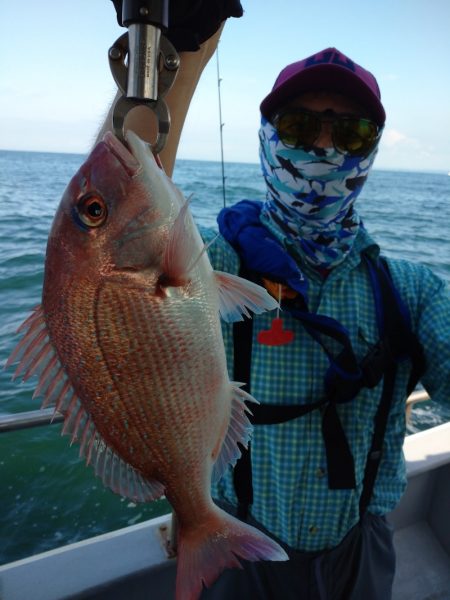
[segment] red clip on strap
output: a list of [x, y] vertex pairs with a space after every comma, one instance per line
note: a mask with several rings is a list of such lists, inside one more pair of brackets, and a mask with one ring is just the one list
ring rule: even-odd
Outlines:
[[[272, 320], [271, 327], [269, 330], [263, 330], [258, 333], [257, 338], [258, 343], [270, 346], [276, 346], [285, 345], [292, 342], [294, 339], [294, 332], [291, 330], [283, 329], [283, 322], [279, 315], [280, 310], [278, 307], [277, 312], [277, 317]], [[282, 297], [282, 288], [281, 284], [278, 284], [278, 301], [280, 305]], [[273, 290], [269, 289], [269, 293]]]

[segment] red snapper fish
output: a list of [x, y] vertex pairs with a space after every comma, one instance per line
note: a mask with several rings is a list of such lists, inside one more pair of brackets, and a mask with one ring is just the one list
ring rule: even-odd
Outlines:
[[20, 361], [14, 376], [39, 376], [34, 396], [44, 395], [43, 407], [51, 405], [64, 416], [63, 432], [80, 444], [80, 453], [108, 488], [134, 501], [149, 502], [165, 494], [175, 511], [179, 521], [176, 600], [194, 600], [226, 567], [241, 567], [238, 558], [249, 560], [287, 560], [287, 554], [272, 539], [227, 514], [213, 503], [210, 493], [211, 478], [218, 479], [239, 456], [238, 441], [246, 447], [251, 431], [245, 401], [256, 401], [228, 378], [219, 314], [232, 322], [250, 310], [257, 313], [277, 307], [275, 301], [263, 288], [233, 275], [213, 271], [200, 236], [188, 208], [188, 202], [156, 163], [147, 145], [131, 132], [127, 133], [127, 147], [108, 132], [67, 186], [56, 214], [48, 240], [42, 302], [19, 329], [24, 335], [6, 364]]

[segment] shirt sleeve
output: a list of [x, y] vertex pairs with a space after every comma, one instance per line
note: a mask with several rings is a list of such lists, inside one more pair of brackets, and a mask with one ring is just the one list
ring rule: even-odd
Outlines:
[[450, 405], [450, 292], [446, 283], [436, 279], [432, 292], [421, 307], [417, 331], [419, 339], [424, 347], [427, 367], [425, 374], [422, 379], [422, 384], [434, 402]]
[[427, 267], [420, 265], [413, 265], [404, 261], [395, 261], [396, 265], [392, 269], [393, 279], [399, 290], [402, 297], [406, 300], [411, 314], [413, 330], [424, 349], [426, 364], [426, 370], [421, 380], [432, 401], [450, 406], [450, 290], [447, 284], [433, 273]]

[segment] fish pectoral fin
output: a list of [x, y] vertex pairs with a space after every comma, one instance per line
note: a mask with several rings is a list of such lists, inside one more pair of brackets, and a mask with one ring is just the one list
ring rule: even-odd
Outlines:
[[278, 302], [268, 293], [266, 289], [254, 283], [235, 275], [218, 271], [214, 271], [219, 293], [219, 306], [220, 316], [227, 322], [242, 321], [242, 315], [249, 317], [251, 316], [250, 311], [256, 314], [260, 314], [267, 310], [272, 310], [279, 307]]
[[187, 223], [190, 198], [185, 201], [179, 213], [173, 224], [169, 234], [168, 242], [163, 256], [162, 267], [163, 272], [160, 278], [160, 283], [161, 287], [183, 285], [188, 279], [188, 274], [191, 268], [192, 258], [195, 253], [195, 239], [191, 230]]
[[243, 384], [231, 382], [231, 392], [232, 396], [230, 420], [227, 432], [221, 446], [220, 452], [213, 468], [212, 478], [215, 483], [222, 477], [228, 465], [234, 466], [241, 455], [238, 442], [246, 449], [251, 436], [252, 426], [247, 415], [252, 413], [245, 402], [259, 403], [249, 394], [240, 388]]

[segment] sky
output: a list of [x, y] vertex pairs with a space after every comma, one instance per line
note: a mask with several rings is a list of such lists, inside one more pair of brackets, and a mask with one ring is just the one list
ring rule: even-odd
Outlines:
[[[369, 2], [358, 0], [309, 2], [292, 0], [243, 0], [244, 18], [227, 20], [219, 45], [224, 157], [227, 162], [258, 162], [259, 103], [270, 91], [279, 71], [285, 66], [332, 45], [372, 72], [380, 85], [387, 120], [375, 168], [423, 171], [434, 170], [450, 172], [450, 0], [380, 0]], [[108, 0], [23, 0], [16, 2], [0, 1], [0, 13], [3, 27], [0, 42], [0, 149], [84, 153], [89, 151], [116, 91], [116, 85], [110, 72], [107, 55], [108, 49], [125, 30], [117, 25], [112, 2]], [[213, 55], [198, 86], [187, 117], [178, 152], [178, 159], [220, 160], [220, 146], [217, 71], [217, 58]]]

